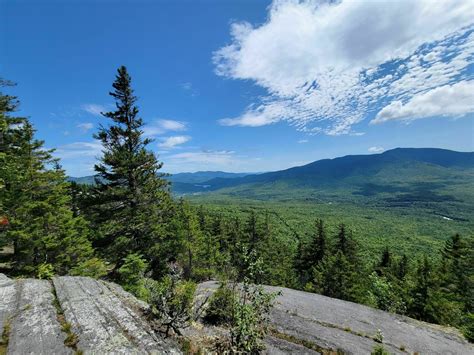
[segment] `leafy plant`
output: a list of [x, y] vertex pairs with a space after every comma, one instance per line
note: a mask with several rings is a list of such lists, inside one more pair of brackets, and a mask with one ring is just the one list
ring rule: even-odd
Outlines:
[[38, 266], [37, 275], [38, 278], [41, 279], [48, 279], [48, 280], [53, 278], [55, 274], [53, 265], [52, 265], [48, 263], [43, 263]]
[[223, 324], [230, 325], [234, 320], [235, 306], [237, 295], [234, 287], [231, 288], [228, 283], [222, 283], [209, 300], [209, 302], [204, 319], [207, 322], [213, 324]]
[[157, 281], [150, 279], [146, 279], [145, 285], [148, 295], [147, 301], [151, 306], [151, 314], [156, 321], [160, 330], [164, 332], [167, 337], [172, 329], [175, 334], [181, 335], [181, 329], [186, 328], [193, 317], [192, 309], [194, 296], [196, 285], [193, 281], [182, 281], [176, 275], [164, 277], [162, 281]]
[[261, 260], [256, 255], [254, 250], [244, 255], [244, 264], [248, 266], [244, 274], [244, 280], [241, 287], [237, 292], [238, 297], [234, 305], [234, 313], [232, 325], [230, 330], [231, 346], [234, 351], [254, 353], [266, 349], [263, 340], [268, 332], [269, 316], [270, 312], [273, 306], [273, 302], [278, 294], [266, 292], [262, 285], [251, 284], [251, 280], [255, 279], [262, 273]]
[[84, 276], [91, 277], [97, 279], [107, 275], [107, 268], [105, 264], [101, 259], [97, 258], [91, 258], [81, 263], [75, 267], [71, 269], [70, 274], [74, 276]]
[[146, 298], [146, 290], [144, 286], [144, 273], [148, 266], [147, 262], [137, 253], [133, 253], [128, 255], [123, 260], [123, 264], [118, 270], [120, 282], [124, 289], [132, 293], [136, 296], [143, 299]]

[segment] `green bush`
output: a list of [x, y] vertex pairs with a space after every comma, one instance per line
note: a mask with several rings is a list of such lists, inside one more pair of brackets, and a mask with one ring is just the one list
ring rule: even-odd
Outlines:
[[192, 311], [194, 296], [196, 288], [196, 284], [191, 281], [184, 281], [180, 280], [176, 277], [170, 276], [165, 276], [162, 281], [157, 281], [150, 279], [146, 279], [144, 285], [147, 292], [147, 300], [151, 307], [151, 314], [167, 337], [172, 329], [176, 334], [181, 335], [180, 329], [187, 327], [193, 316]]
[[268, 331], [269, 317], [270, 310], [273, 306], [273, 301], [277, 294], [266, 293], [261, 285], [251, 285], [244, 284], [242, 293], [235, 305], [234, 310], [234, 318], [231, 330], [231, 343], [234, 351], [248, 353], [257, 353], [265, 349], [263, 341]]
[[70, 274], [73, 276], [84, 276], [91, 277], [97, 279], [107, 275], [107, 268], [105, 264], [101, 259], [97, 258], [93, 258], [87, 260], [83, 262], [71, 269]]
[[463, 334], [470, 343], [474, 342], [474, 313], [468, 313], [465, 318], [463, 327], [462, 328]]
[[273, 301], [279, 293], [269, 293], [265, 291], [262, 285], [257, 285], [253, 283], [262, 273], [262, 261], [254, 251], [244, 254], [243, 265], [247, 265], [243, 271], [244, 279], [241, 288], [237, 292], [238, 296], [234, 306], [233, 320], [230, 332], [230, 344], [233, 352], [242, 353], [258, 353], [266, 348], [263, 341], [268, 331], [269, 317], [270, 312], [273, 306]]
[[217, 325], [221, 324], [225, 324], [230, 325], [234, 320], [234, 311], [236, 299], [236, 293], [234, 289], [230, 287], [227, 283], [222, 283], [216, 291], [209, 300], [209, 302], [204, 319], [206, 322]]
[[373, 349], [371, 353], [371, 355], [390, 355], [390, 353], [382, 346], [384, 345], [376, 345]]
[[37, 277], [40, 279], [51, 279], [53, 278], [55, 274], [53, 265], [52, 265], [48, 263], [43, 263], [39, 265], [37, 271]]
[[148, 266], [147, 262], [140, 255], [136, 253], [132, 253], [123, 259], [124, 263], [118, 270], [119, 277], [120, 283], [125, 290], [129, 292], [142, 299], [146, 299], [147, 295], [147, 291], [144, 285], [144, 274]]

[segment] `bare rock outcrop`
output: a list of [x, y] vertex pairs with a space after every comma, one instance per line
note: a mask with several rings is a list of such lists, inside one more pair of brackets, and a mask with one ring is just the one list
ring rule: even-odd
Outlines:
[[12, 280], [0, 273], [0, 330], [8, 337], [8, 343], [4, 345], [7, 354], [72, 354], [79, 351], [85, 354], [176, 354], [181, 353], [176, 343], [154, 332], [143, 315], [147, 305], [126, 292], [117, 285], [84, 277], [56, 277], [51, 281], [31, 279]]
[[[87, 354], [177, 354], [181, 352], [176, 342], [157, 333], [152, 329], [144, 314], [149, 306], [126, 292], [118, 285], [85, 277], [56, 277], [52, 281], [31, 279], [11, 279], [0, 273], [0, 330], [9, 340], [0, 345], [0, 353], [15, 354], [73, 354], [79, 352]], [[474, 354], [474, 348], [455, 329], [433, 325], [368, 307], [315, 294], [284, 288], [266, 286], [267, 291], [280, 293], [271, 314], [271, 330], [266, 339], [267, 354], [370, 354], [377, 342], [377, 331], [383, 333], [383, 346], [392, 354]], [[206, 344], [200, 340], [224, 336], [229, 330], [194, 322], [184, 333], [192, 344]], [[200, 302], [217, 289], [219, 283], [210, 281], [199, 285], [196, 302]]]
[[[317, 353], [335, 353], [339, 351], [346, 354], [370, 354], [376, 344], [380, 344], [376, 341], [379, 330], [383, 335], [383, 347], [392, 354], [456, 354], [460, 355], [474, 354], [474, 347], [465, 340], [456, 329], [434, 325], [398, 315], [371, 308], [363, 305], [331, 298], [316, 294], [280, 287], [265, 286], [266, 290], [270, 292], [280, 292], [270, 316], [272, 330], [267, 339], [267, 352], [271, 354], [284, 353], [312, 354]], [[199, 285], [198, 294], [204, 297], [218, 288], [218, 282], [210, 281]]]

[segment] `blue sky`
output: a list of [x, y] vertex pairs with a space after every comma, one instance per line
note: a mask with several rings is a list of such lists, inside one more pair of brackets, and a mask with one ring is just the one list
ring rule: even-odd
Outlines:
[[324, 158], [353, 154], [370, 154], [397, 147], [438, 147], [464, 151], [474, 151], [474, 1], [434, 2], [428, 0], [389, 2], [359, 1], [355, 2], [226, 0], [176, 1], [34, 1], [0, 0], [0, 76], [16, 82], [17, 86], [9, 91], [21, 98], [21, 114], [30, 117], [47, 147], [55, 147], [67, 173], [73, 176], [91, 175], [95, 158], [100, 155], [100, 145], [91, 138], [99, 124], [108, 124], [98, 113], [111, 107], [112, 102], [108, 94], [118, 66], [126, 65], [131, 73], [142, 116], [147, 124], [144, 132], [156, 140], [150, 146], [164, 162], [164, 170], [172, 173], [197, 170], [256, 171], [277, 170]]

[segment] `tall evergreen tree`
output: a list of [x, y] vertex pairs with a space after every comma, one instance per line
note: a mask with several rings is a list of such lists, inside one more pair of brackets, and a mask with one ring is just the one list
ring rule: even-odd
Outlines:
[[94, 195], [95, 213], [95, 218], [99, 226], [99, 237], [96, 244], [106, 248], [106, 255], [119, 267], [122, 259], [128, 254], [134, 252], [140, 252], [150, 258], [149, 251], [161, 249], [154, 244], [162, 242], [164, 224], [169, 216], [171, 209], [171, 201], [168, 184], [160, 170], [163, 165], [147, 147], [151, 140], [143, 137], [143, 121], [138, 115], [139, 111], [136, 105], [137, 98], [134, 94], [131, 84], [131, 78], [126, 69], [123, 65], [119, 69], [113, 86], [114, 90], [109, 94], [115, 99], [116, 107], [114, 111], [103, 113], [104, 116], [112, 120], [111, 126], [102, 126], [94, 137], [102, 142], [103, 154], [99, 164], [94, 167], [99, 177], [96, 180], [97, 187]]
[[310, 245], [309, 255], [311, 259], [312, 263], [311, 267], [314, 267], [321, 262], [324, 257], [326, 253], [326, 234], [323, 221], [322, 219], [318, 219], [316, 223], [316, 232], [313, 237], [312, 241]]
[[40, 264], [45, 263], [51, 264], [57, 273], [66, 273], [70, 269], [91, 256], [93, 251], [88, 238], [88, 229], [83, 218], [74, 218], [71, 208], [71, 202], [68, 192], [68, 184], [57, 160], [52, 157], [52, 150], [43, 149], [44, 143], [34, 138], [35, 130], [26, 118], [13, 117], [13, 113], [18, 105], [18, 99], [0, 93], [0, 160], [4, 164], [0, 164], [0, 215], [5, 214], [9, 221], [8, 228], [2, 232], [4, 241], [11, 244], [14, 250], [14, 267], [19, 271], [30, 274], [35, 272]]
[[[12, 213], [11, 203], [15, 201], [15, 198], [11, 192], [11, 187], [17, 185], [16, 181], [20, 176], [20, 166], [21, 162], [20, 158], [16, 152], [19, 147], [21, 132], [17, 129], [25, 119], [13, 116], [12, 114], [16, 109], [19, 103], [15, 96], [7, 95], [0, 91], [0, 217], [1, 221], [0, 230], [0, 247], [4, 246], [7, 242], [4, 231], [8, 228], [9, 222], [9, 217]], [[0, 88], [12, 86], [15, 84], [0, 78]]]
[[257, 216], [253, 208], [250, 212], [245, 229], [246, 239], [247, 237], [248, 248], [248, 252], [256, 251], [257, 245], [259, 241], [259, 236], [257, 222]]

